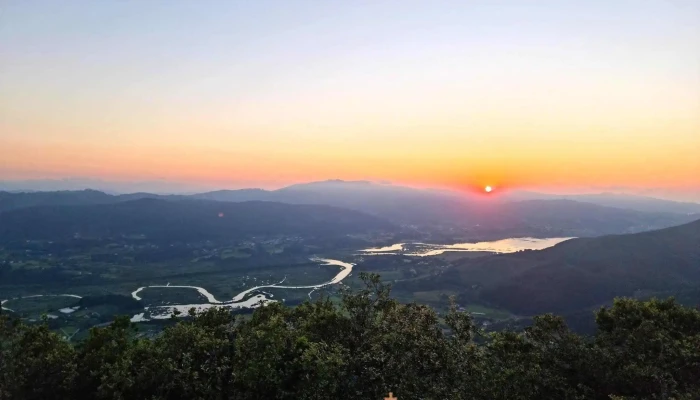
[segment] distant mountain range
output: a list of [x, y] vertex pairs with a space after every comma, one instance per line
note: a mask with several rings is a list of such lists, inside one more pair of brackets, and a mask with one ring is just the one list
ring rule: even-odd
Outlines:
[[[358, 181], [345, 181], [333, 180], [295, 185], [272, 191], [257, 189], [225, 190], [191, 195], [162, 195], [147, 193], [112, 195], [94, 190], [20, 193], [0, 192], [0, 212], [38, 206], [112, 204], [141, 199], [156, 199], [170, 201], [202, 200], [234, 203], [261, 201], [291, 204], [324, 205], [358, 211], [402, 225], [416, 225], [426, 227], [442, 226], [465, 230], [476, 235], [506, 235], [511, 234], [541, 236], [593, 236], [605, 234], [638, 232], [686, 223], [697, 218], [691, 211], [693, 203], [680, 203], [662, 200], [641, 198], [637, 201], [618, 202], [618, 208], [587, 202], [564, 199], [543, 199], [523, 201], [502, 201], [495, 197], [459, 195], [452, 192], [413, 189], [399, 186]], [[637, 206], [622, 207], [629, 203]], [[597, 197], [597, 203], [604, 202]], [[645, 208], [638, 204], [650, 205]]]
[[189, 194], [212, 190], [212, 186], [203, 186], [179, 183], [161, 179], [157, 179], [148, 181], [108, 181], [100, 179], [86, 178], [65, 178], [63, 179], [4, 180], [0, 180], [0, 191], [19, 192], [60, 191], [79, 191], [89, 189], [97, 190], [112, 194], [142, 192], [177, 194]]
[[439, 278], [439, 286], [445, 288], [450, 287], [462, 291], [464, 296], [479, 299], [523, 315], [533, 315], [547, 312], [568, 313], [601, 305], [617, 296], [626, 296], [662, 293], [666, 295], [700, 287], [700, 220], [684, 225], [642, 233], [573, 239], [561, 243], [551, 248], [539, 251], [529, 251], [465, 260]]
[[193, 195], [196, 198], [234, 202], [252, 200], [273, 201], [296, 204], [322, 204], [357, 210], [386, 218], [398, 223], [421, 224], [443, 223], [452, 219], [465, 210], [466, 200], [458, 197], [428, 190], [422, 190], [390, 185], [378, 184], [362, 181], [348, 181], [333, 180], [294, 185], [273, 191], [255, 190], [226, 190]]

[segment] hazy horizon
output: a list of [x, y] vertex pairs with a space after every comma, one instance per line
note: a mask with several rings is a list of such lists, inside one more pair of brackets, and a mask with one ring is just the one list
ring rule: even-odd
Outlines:
[[700, 200], [700, 1], [552, 1], [458, 2], [380, 1], [373, 2], [265, 1], [87, 2], [5, 1], [0, 11], [0, 181], [82, 178], [119, 182], [167, 182], [163, 186], [210, 189], [252, 187], [275, 188], [294, 183], [329, 179], [390, 181], [400, 185], [474, 191], [489, 185], [499, 189], [566, 193], [620, 188], [625, 192], [668, 198]]
[[[388, 185], [398, 187], [405, 187], [422, 190], [445, 191], [458, 195], [462, 194], [467, 195], [474, 192], [456, 190], [452, 188], [403, 185], [399, 183], [386, 181], [358, 180], [353, 181], [334, 178], [325, 179], [318, 181], [309, 181], [289, 182], [277, 185], [256, 185], [252, 183], [248, 185], [207, 185], [192, 183], [163, 180], [141, 181], [114, 181], [92, 178], [82, 178], [75, 177], [60, 179], [10, 180], [0, 180], [0, 191], [22, 192], [39, 191], [88, 190], [96, 190], [116, 194], [126, 194], [142, 192], [158, 194], [194, 194], [212, 191], [250, 189], [275, 190], [295, 185], [320, 182], [338, 181], [347, 182], [360, 182], [378, 185]], [[622, 187], [604, 187], [570, 188], [558, 191], [554, 188], [543, 188], [539, 190], [518, 189], [494, 187], [494, 192], [490, 194], [496, 198], [530, 194], [539, 195], [568, 196], [599, 194], [615, 194], [655, 198], [683, 202], [691, 202], [700, 203], [700, 191], [693, 193], [675, 193], [663, 188], [648, 188], [640, 190]]]

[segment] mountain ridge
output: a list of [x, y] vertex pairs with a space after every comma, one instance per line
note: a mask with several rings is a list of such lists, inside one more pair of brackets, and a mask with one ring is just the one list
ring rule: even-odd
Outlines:
[[383, 218], [400, 225], [416, 225], [426, 227], [444, 226], [453, 229], [470, 229], [474, 235], [487, 234], [491, 236], [505, 234], [571, 236], [594, 236], [604, 234], [633, 232], [666, 227], [691, 221], [693, 217], [686, 214], [650, 212], [608, 207], [594, 204], [563, 199], [503, 202], [497, 197], [471, 195], [462, 197], [447, 193], [360, 181], [349, 182], [336, 180], [295, 185], [273, 191], [258, 189], [223, 190], [189, 195], [162, 195], [147, 193], [112, 195], [97, 191], [12, 193], [0, 192], [0, 212], [25, 207], [59, 204], [111, 204], [142, 198], [154, 198], [175, 201], [185, 201], [195, 199], [228, 202], [263, 201], [279, 202], [289, 204], [305, 204], [328, 205], [357, 211]]

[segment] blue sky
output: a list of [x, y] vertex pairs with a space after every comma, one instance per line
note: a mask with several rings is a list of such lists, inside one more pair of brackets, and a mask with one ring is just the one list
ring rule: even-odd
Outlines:
[[233, 186], [242, 185], [277, 186], [299, 180], [331, 178], [382, 179], [424, 186], [508, 185], [525, 187], [668, 186], [673, 190], [698, 190], [700, 164], [694, 155], [700, 150], [700, 5], [699, 1], [509, 1], [4, 1], [0, 7], [0, 145], [0, 178], [14, 179], [81, 176], [92, 178], [147, 180], [157, 178]]

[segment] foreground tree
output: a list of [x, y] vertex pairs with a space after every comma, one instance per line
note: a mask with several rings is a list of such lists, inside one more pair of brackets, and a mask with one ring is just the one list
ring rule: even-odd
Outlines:
[[430, 307], [396, 302], [378, 276], [363, 275], [366, 287], [361, 291], [345, 292], [339, 305], [326, 298], [289, 308], [277, 303], [259, 309], [248, 319], [236, 319], [227, 311], [214, 309], [179, 322], [154, 339], [139, 339], [128, 318], [120, 318], [106, 328], [94, 328], [85, 341], [74, 348], [44, 325], [28, 326], [5, 319], [0, 320], [0, 399], [291, 399], [314, 400], [333, 398], [366, 400], [382, 398], [390, 391], [402, 399], [472, 399], [477, 400], [520, 399], [525, 400], [636, 399], [700, 399], [700, 313], [669, 300], [643, 302], [621, 298], [597, 313], [598, 332], [590, 339], [571, 332], [561, 318], [551, 315], [536, 317], [533, 324], [523, 332], [502, 332], [486, 335], [476, 329], [469, 316], [453, 309], [441, 319]]
[[607, 391], [629, 398], [665, 399], [686, 396], [693, 398], [700, 398], [700, 313], [695, 309], [681, 306], [672, 299], [641, 302], [629, 299], [616, 299], [611, 309], [603, 309], [597, 313], [596, 319], [599, 329], [595, 339], [595, 345], [601, 355], [598, 360], [601, 379]]
[[76, 350], [55, 333], [49, 330], [46, 320], [43, 324], [30, 326], [9, 321], [3, 316], [0, 320], [0, 399], [69, 399], [74, 389], [77, 375], [76, 368]]

